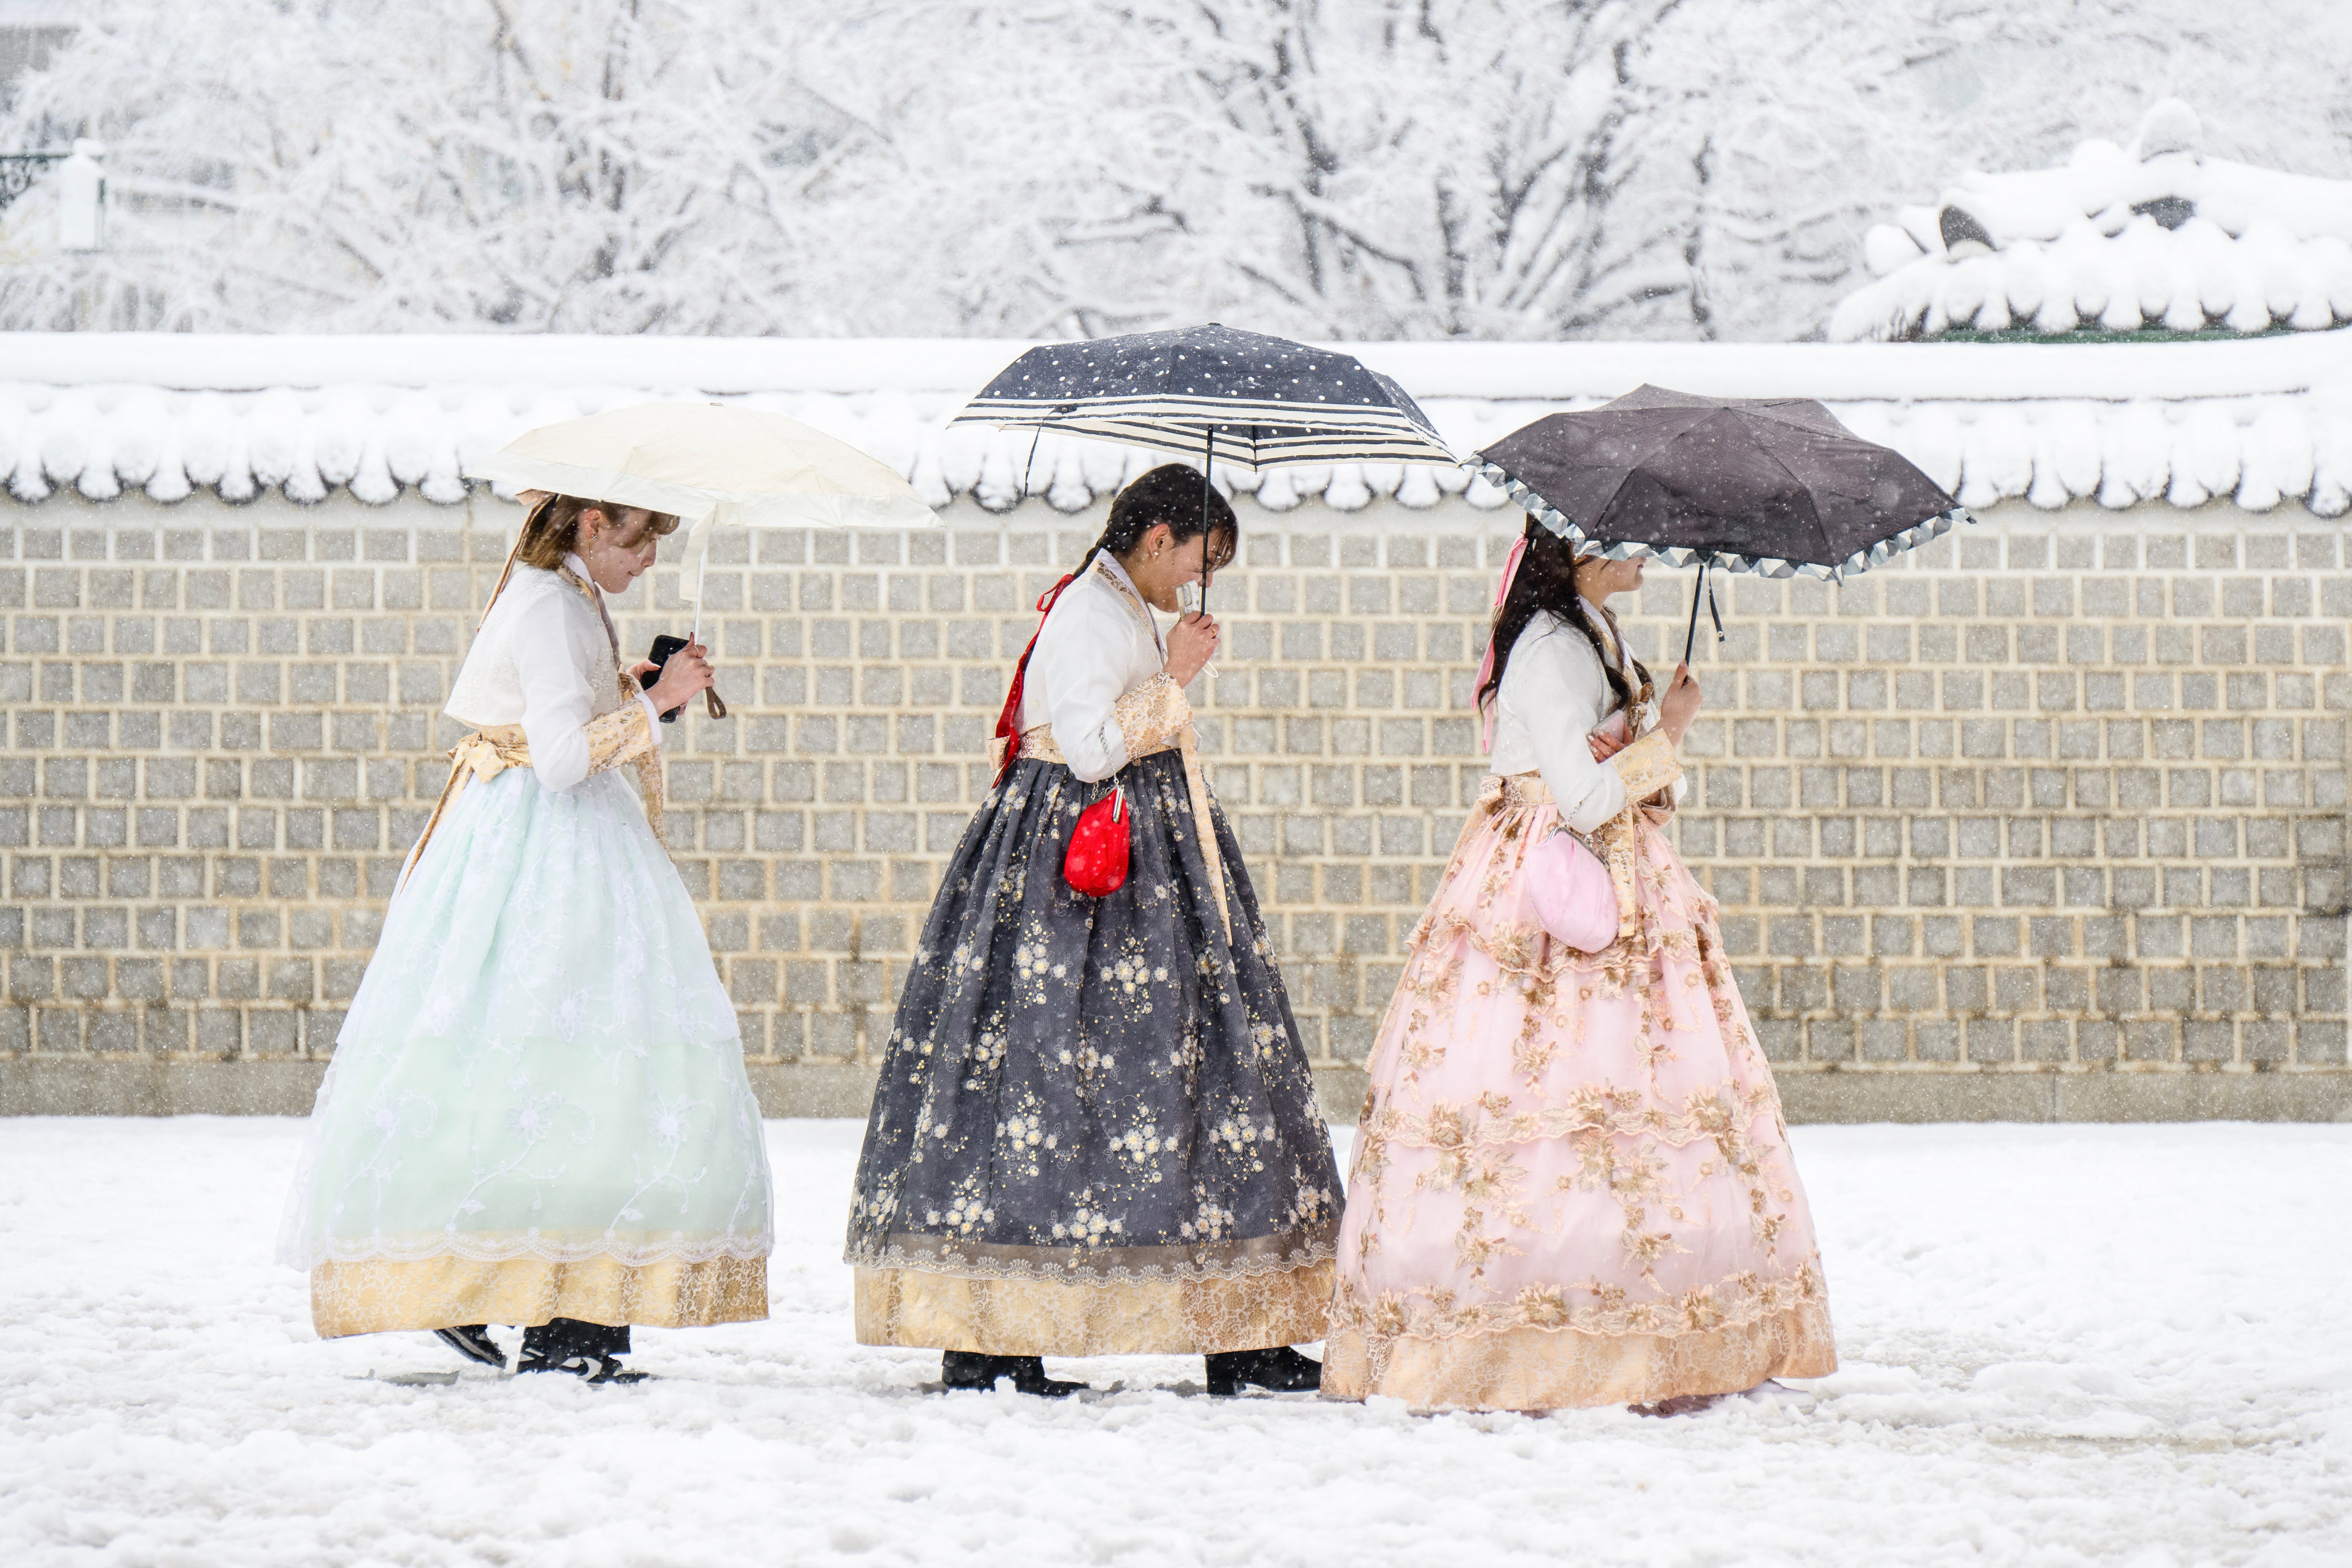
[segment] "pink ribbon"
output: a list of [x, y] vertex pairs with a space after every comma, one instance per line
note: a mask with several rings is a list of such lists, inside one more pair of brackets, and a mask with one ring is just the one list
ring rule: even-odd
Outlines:
[[[1493, 602], [1497, 610], [1504, 604], [1528, 548], [1528, 535], [1523, 531], [1508, 554]], [[1474, 696], [1483, 689], [1495, 667], [1496, 657], [1490, 626], [1490, 638], [1474, 680]], [[1483, 710], [1482, 746], [1491, 754], [1496, 721], [1495, 701], [1479, 698]]]

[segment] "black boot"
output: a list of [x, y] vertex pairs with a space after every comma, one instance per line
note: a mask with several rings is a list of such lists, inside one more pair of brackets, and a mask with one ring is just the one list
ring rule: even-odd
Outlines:
[[1255, 1387], [1273, 1392], [1294, 1392], [1319, 1390], [1322, 1364], [1286, 1346], [1240, 1352], [1210, 1353], [1206, 1356], [1208, 1394], [1223, 1397], [1239, 1394], [1245, 1387]]
[[1011, 1378], [1017, 1392], [1049, 1398], [1064, 1398], [1087, 1386], [1084, 1384], [1055, 1380], [1046, 1377], [1041, 1357], [1000, 1356], [954, 1351], [943, 1352], [941, 1380], [947, 1390], [992, 1390], [999, 1378]]
[[490, 1338], [488, 1325], [478, 1324], [440, 1329], [434, 1331], [436, 1337], [462, 1356], [473, 1362], [504, 1370], [506, 1366], [506, 1355]]
[[646, 1373], [624, 1371], [618, 1358], [630, 1352], [630, 1331], [626, 1325], [614, 1327], [572, 1320], [559, 1318], [526, 1330], [517, 1373], [565, 1372], [593, 1383], [632, 1383], [645, 1380]]

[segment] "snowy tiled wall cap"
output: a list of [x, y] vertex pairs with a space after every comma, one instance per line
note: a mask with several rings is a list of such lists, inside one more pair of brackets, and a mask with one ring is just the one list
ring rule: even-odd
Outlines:
[[[341, 490], [376, 505], [411, 489], [442, 505], [466, 499], [465, 471], [527, 428], [655, 399], [719, 399], [787, 415], [883, 459], [934, 509], [963, 497], [998, 511], [1034, 495], [1071, 514], [1100, 502], [1165, 458], [1148, 450], [1045, 432], [1032, 454], [1032, 432], [948, 424], [989, 368], [955, 385], [980, 343], [860, 345], [873, 390], [850, 390], [837, 364], [813, 388], [824, 345], [658, 342], [597, 346], [600, 365], [631, 374], [635, 385], [582, 380], [573, 340], [497, 340], [498, 359], [467, 365], [447, 340], [344, 339], [330, 357], [298, 342], [181, 336], [47, 348], [29, 333], [16, 340], [0, 390], [0, 479], [17, 501], [38, 502], [62, 489], [101, 501], [134, 489], [168, 503], [203, 489], [236, 502], [272, 489], [306, 503]], [[2117, 510], [2157, 499], [2187, 509], [2225, 497], [2255, 512], [2292, 500], [2333, 517], [2352, 501], [2352, 340], [2299, 336], [2245, 342], [1974, 349], [1929, 344], [1783, 345], [1601, 344], [1360, 344], [1367, 359], [1385, 350], [1440, 434], [1455, 451], [1475, 451], [1545, 413], [1593, 406], [1648, 378], [1745, 395], [1771, 390], [1820, 398], [1855, 434], [1899, 450], [1968, 509], [2016, 498], [2050, 510], [2087, 499]], [[1402, 462], [1303, 464], [1258, 475], [1220, 466], [1218, 484], [1278, 513], [1311, 500], [1347, 513], [1385, 500], [1422, 510], [1456, 495], [1486, 510], [1510, 504], [1504, 490], [1460, 468]], [[689, 392], [690, 350], [720, 360], [773, 350], [775, 367]], [[368, 380], [336, 380], [356, 363]]]
[[2169, 99], [2152, 110], [2130, 149], [2100, 139], [2082, 142], [2064, 168], [2000, 174], [1969, 173], [1933, 206], [1908, 207], [1866, 234], [1864, 257], [1877, 279], [1841, 302], [1829, 325], [1832, 341], [1935, 338], [1957, 331], [2032, 333], [2315, 330], [2352, 322], [2352, 182], [2287, 174], [2200, 155], [2198, 119], [2187, 104]]

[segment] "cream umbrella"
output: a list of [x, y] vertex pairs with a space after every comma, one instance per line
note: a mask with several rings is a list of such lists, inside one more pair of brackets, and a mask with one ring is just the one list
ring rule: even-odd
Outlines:
[[937, 526], [940, 521], [897, 470], [848, 444], [781, 415], [710, 403], [671, 403], [618, 408], [531, 429], [467, 471], [470, 478], [676, 514], [688, 525], [688, 555], [693, 561], [697, 638], [710, 531], [718, 525], [878, 529]]

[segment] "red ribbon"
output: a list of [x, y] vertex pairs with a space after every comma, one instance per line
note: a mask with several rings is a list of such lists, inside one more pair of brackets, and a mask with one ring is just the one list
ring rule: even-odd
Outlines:
[[1026, 668], [1047, 614], [1061, 594], [1074, 580], [1074, 574], [1066, 574], [1036, 602], [1041, 623], [1017, 662], [1010, 684], [1007, 698], [995, 730], [995, 737], [1003, 743], [1003, 752], [994, 784], [1002, 784], [1017, 759], [1019, 743], [1018, 717], [1024, 693]]

